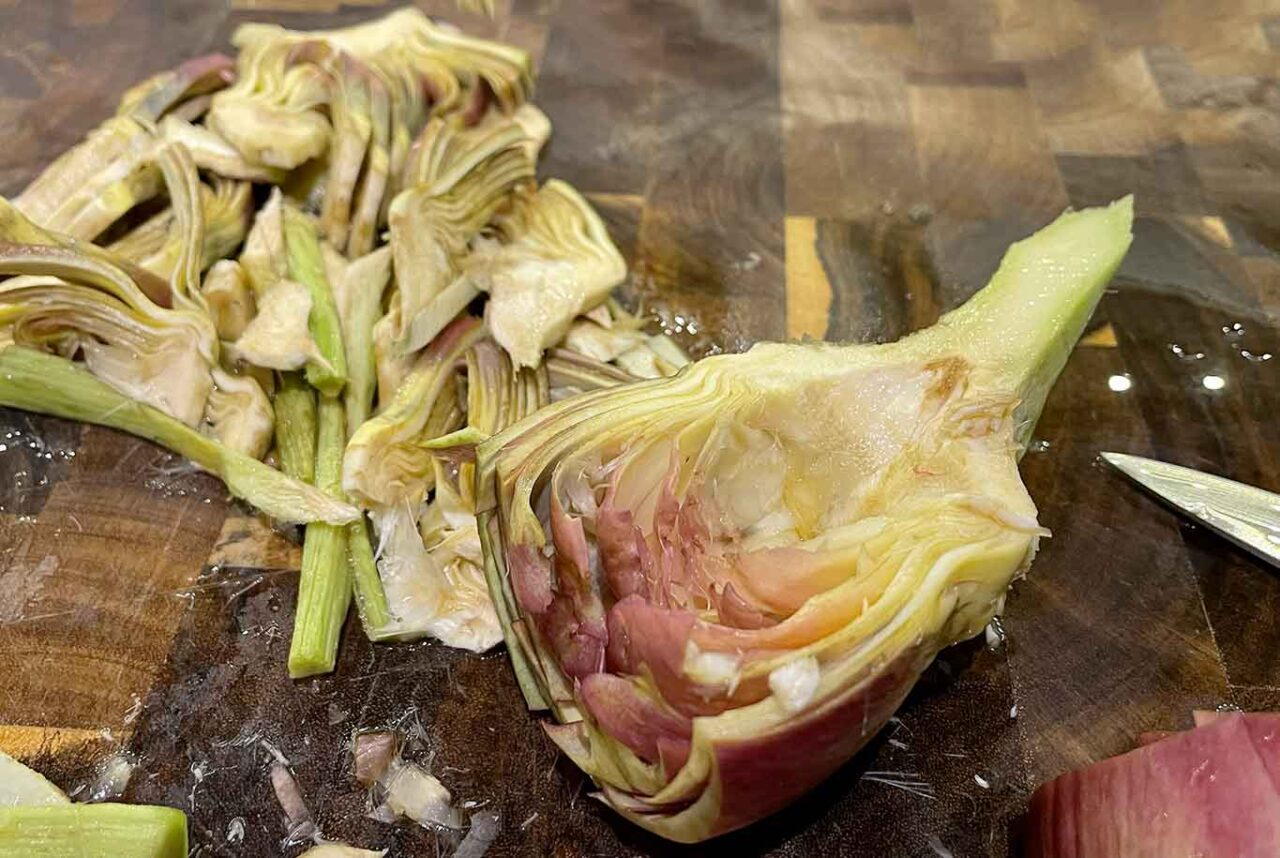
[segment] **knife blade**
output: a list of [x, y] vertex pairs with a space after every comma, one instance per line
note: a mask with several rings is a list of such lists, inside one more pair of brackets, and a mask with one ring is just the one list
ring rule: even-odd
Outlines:
[[1261, 559], [1280, 568], [1280, 494], [1193, 469], [1139, 456], [1104, 451], [1101, 455], [1104, 460], [1178, 511], [1208, 527]]

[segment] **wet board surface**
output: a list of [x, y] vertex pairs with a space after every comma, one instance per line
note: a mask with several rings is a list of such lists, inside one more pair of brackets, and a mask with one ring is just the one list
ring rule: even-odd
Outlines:
[[[124, 748], [140, 761], [125, 797], [187, 810], [195, 855], [296, 855], [268, 780], [266, 743], [286, 755], [325, 835], [400, 855], [449, 856], [458, 837], [374, 822], [349, 774], [348, 740], [356, 728], [398, 724], [420, 736], [415, 750], [461, 801], [498, 812], [502, 830], [488, 855], [1008, 856], [1029, 790], [1063, 770], [1129, 749], [1139, 732], [1189, 726], [1192, 707], [1280, 707], [1280, 576], [1160, 507], [1095, 460], [1101, 449], [1147, 454], [1280, 490], [1280, 254], [1280, 4], [1270, 0], [1041, 0], [499, 1], [494, 21], [431, 2], [427, 11], [530, 49], [541, 70], [537, 98], [556, 126], [542, 169], [587, 191], [632, 264], [625, 295], [643, 303], [694, 350], [737, 350], [764, 338], [890, 339], [929, 323], [984, 283], [1004, 248], [1064, 209], [1137, 194], [1134, 248], [1052, 395], [1021, 470], [1052, 538], [1007, 601], [1004, 644], [975, 641], [943, 653], [882, 737], [817, 792], [768, 822], [696, 849], [673, 847], [625, 825], [590, 798], [591, 785], [554, 753], [523, 704], [502, 651], [481, 658], [430, 644], [371, 647], [351, 620], [334, 676], [292, 683], [283, 671], [300, 553], [292, 540], [229, 502], [220, 484], [152, 445], [108, 431], [0, 409], [0, 744], [71, 791], [89, 782], [100, 759]], [[381, 3], [13, 0], [0, 3], [0, 189], [9, 195], [110, 112], [129, 83], [225, 43], [237, 22], [272, 19], [293, 27], [328, 27], [385, 12]]]

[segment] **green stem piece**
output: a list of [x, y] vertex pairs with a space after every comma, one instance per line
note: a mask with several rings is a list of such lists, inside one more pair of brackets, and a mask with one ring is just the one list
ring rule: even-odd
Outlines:
[[280, 386], [275, 397], [275, 433], [281, 468], [288, 475], [309, 484], [314, 484], [315, 476], [317, 423], [315, 391], [305, 380], [301, 374], [296, 372], [286, 372], [280, 374]]
[[[340, 632], [352, 597], [352, 579], [348, 562], [348, 529], [321, 523], [307, 525], [303, 551], [296, 616], [288, 663], [290, 676], [296, 678], [331, 672], [335, 665]], [[341, 401], [331, 396], [320, 396], [318, 406], [318, 430], [315, 475], [317, 488], [337, 498], [341, 497], [342, 458], [346, 437], [345, 413]]]
[[222, 479], [231, 493], [278, 520], [286, 522], [326, 522], [340, 526], [358, 518], [358, 511], [349, 504], [290, 477], [261, 462], [230, 449], [156, 409], [133, 400], [67, 360], [17, 345], [0, 350], [0, 405], [115, 428], [155, 442], [188, 459]]
[[186, 858], [188, 845], [186, 818], [181, 810], [158, 806], [101, 803], [36, 806], [0, 807], [0, 858]]
[[284, 210], [284, 236], [290, 277], [308, 288], [312, 299], [308, 325], [311, 336], [318, 350], [318, 356], [307, 363], [306, 376], [309, 383], [324, 395], [339, 396], [346, 382], [347, 368], [340, 320], [333, 292], [326, 275], [319, 243], [314, 226], [307, 216], [288, 205]]

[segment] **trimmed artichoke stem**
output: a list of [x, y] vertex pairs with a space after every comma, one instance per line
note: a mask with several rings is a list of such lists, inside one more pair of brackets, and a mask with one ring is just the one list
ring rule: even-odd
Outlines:
[[[299, 678], [332, 671], [335, 665], [340, 632], [352, 597], [352, 580], [347, 555], [347, 527], [314, 523], [307, 526], [303, 552], [296, 617], [288, 662], [290, 677]], [[318, 430], [315, 472], [317, 488], [341, 498], [341, 466], [345, 440], [345, 415], [340, 399], [321, 395], [318, 407]]]

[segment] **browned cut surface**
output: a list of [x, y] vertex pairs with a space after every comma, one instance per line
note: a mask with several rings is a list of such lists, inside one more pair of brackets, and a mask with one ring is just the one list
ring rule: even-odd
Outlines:
[[[142, 759], [128, 796], [187, 809], [198, 855], [280, 855], [285, 828], [269, 787], [265, 741], [287, 755], [325, 833], [405, 855], [449, 855], [454, 838], [365, 819], [365, 797], [350, 780], [346, 744], [356, 727], [422, 724], [418, 753], [459, 797], [499, 811], [503, 831], [489, 855], [1003, 856], [1030, 789], [1067, 768], [1128, 749], [1141, 732], [1186, 727], [1191, 707], [1280, 707], [1280, 577], [1173, 516], [1095, 462], [1101, 449], [1151, 454], [1280, 490], [1280, 438], [1276, 420], [1280, 337], [1280, 5], [1273, 0], [1099, 2], [1095, 0], [501, 0], [493, 20], [436, 0], [423, 5], [476, 33], [508, 39], [532, 51], [541, 73], [537, 98], [557, 129], [541, 169], [577, 184], [600, 210], [633, 267], [625, 294], [649, 307], [694, 350], [737, 349], [768, 336], [883, 341], [927, 325], [982, 284], [1005, 247], [1063, 209], [1137, 193], [1136, 245], [1050, 401], [1022, 471], [1053, 537], [1008, 601], [1005, 647], [971, 643], [943, 654], [882, 737], [815, 794], [775, 819], [696, 851], [669, 846], [620, 823], [589, 797], [590, 784], [556, 756], [523, 706], [504, 656], [475, 657], [430, 644], [371, 647], [351, 624], [335, 676], [296, 684], [283, 673], [299, 556], [293, 537], [227, 504], [221, 486], [148, 445], [114, 433], [0, 410], [0, 747], [33, 762], [68, 790], [84, 784], [103, 755], [125, 743]], [[365, 19], [398, 3], [301, 0], [33, 0], [0, 3], [0, 190], [10, 194], [107, 114], [125, 86], [184, 57], [223, 48], [235, 23], [255, 19], [313, 28]], [[243, 843], [227, 836], [243, 820]]]

